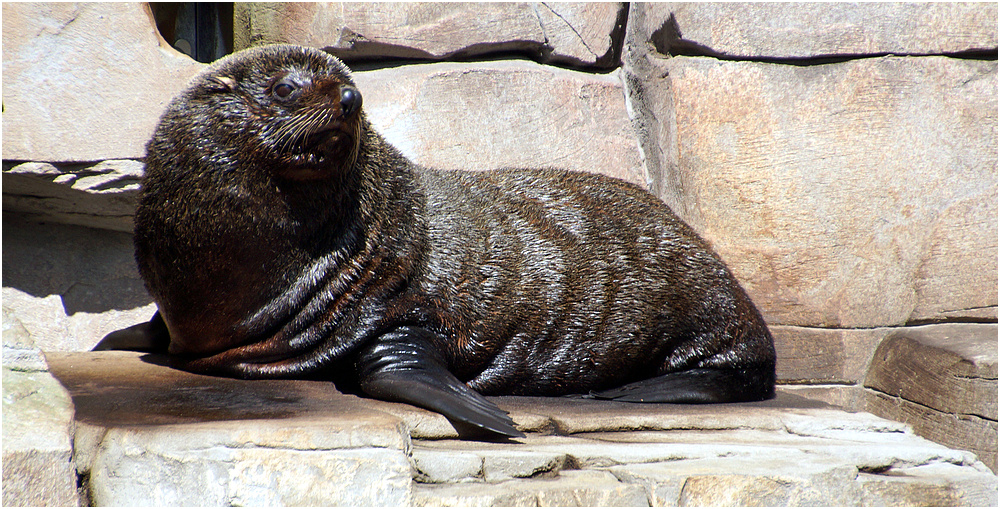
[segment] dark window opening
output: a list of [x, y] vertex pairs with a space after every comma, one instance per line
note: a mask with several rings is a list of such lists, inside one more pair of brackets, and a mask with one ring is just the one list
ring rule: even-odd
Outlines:
[[199, 62], [210, 63], [232, 52], [233, 48], [233, 22], [234, 8], [232, 3], [168, 3], [150, 2], [150, 6], [158, 30], [165, 40], [177, 50], [190, 56]]

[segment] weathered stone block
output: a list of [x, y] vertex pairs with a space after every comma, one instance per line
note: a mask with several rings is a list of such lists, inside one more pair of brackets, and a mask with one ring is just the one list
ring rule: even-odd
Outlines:
[[911, 424], [919, 435], [949, 446], [971, 450], [996, 472], [997, 464], [997, 324], [941, 324], [902, 329], [891, 334], [879, 345], [864, 385], [873, 391], [866, 394], [867, 409], [879, 415]]
[[236, 38], [237, 48], [267, 42], [291, 43], [326, 49], [336, 56], [349, 60], [397, 58], [438, 60], [453, 57], [468, 57], [511, 52], [521, 52], [536, 55], [544, 61], [589, 66], [613, 67], [615, 63], [615, 35], [620, 31], [619, 18], [625, 7], [620, 3], [504, 3], [482, 4], [444, 3], [345, 3], [240, 4], [237, 9]]
[[974, 474], [954, 465], [946, 464], [930, 465], [900, 469], [892, 475], [884, 475], [861, 473], [858, 477], [861, 487], [861, 504], [867, 506], [895, 506], [899, 507], [928, 506], [944, 507], [951, 506], [996, 507], [997, 500], [996, 476], [988, 473]]
[[887, 328], [871, 329], [825, 329], [776, 325], [770, 327], [774, 339], [777, 356], [777, 377], [780, 382], [811, 383], [860, 383], [864, 378], [871, 359], [878, 344], [892, 329]]
[[415, 478], [421, 483], [439, 483], [470, 482], [482, 477], [484, 459], [476, 454], [447, 451], [413, 449], [412, 458], [417, 474]]
[[859, 4], [839, 3], [679, 3], [637, 3], [631, 8], [643, 11], [640, 25], [629, 29], [643, 32], [661, 53], [672, 54], [707, 51], [732, 57], [799, 58], [831, 56], [876, 55], [886, 53], [919, 55], [951, 53], [975, 50], [997, 50], [997, 5], [993, 3], [872, 3]]
[[879, 346], [865, 382], [866, 387], [949, 413], [970, 414], [993, 420], [997, 420], [997, 324], [940, 324], [900, 329], [893, 332]]
[[620, 482], [612, 475], [606, 472], [586, 471], [564, 471], [558, 477], [542, 479], [514, 480], [494, 485], [453, 485], [417, 487], [413, 495], [413, 506], [535, 506], [542, 507], [575, 506], [589, 507], [604, 506], [648, 506], [647, 498], [641, 487]]
[[95, 505], [405, 505], [409, 499], [412, 479], [407, 428], [399, 419], [360, 404], [357, 397], [341, 395], [331, 383], [264, 380], [253, 382], [188, 374], [148, 362], [139, 361], [139, 355], [127, 351], [101, 354], [48, 354], [54, 373], [72, 390], [79, 420], [86, 425], [76, 445], [80, 471], [88, 475], [91, 500]]
[[997, 468], [997, 440], [998, 430], [997, 421], [983, 418], [975, 415], [946, 413], [899, 398], [872, 391], [863, 391], [859, 399], [862, 408], [877, 415], [905, 422], [912, 426], [915, 433], [950, 447], [971, 451], [985, 464], [995, 472]]
[[145, 156], [145, 144], [166, 104], [202, 66], [167, 46], [159, 35], [147, 7], [139, 3], [3, 3], [3, 160], [62, 162], [136, 158]]
[[55, 165], [37, 162], [4, 164], [3, 179], [3, 209], [40, 222], [56, 222], [131, 233], [133, 225], [132, 219], [136, 204], [136, 194], [139, 189], [144, 167], [141, 162], [132, 160], [110, 160], [94, 164]]
[[996, 317], [997, 231], [997, 175], [996, 62], [959, 60], [941, 57], [868, 59], [806, 67], [679, 57], [654, 61], [670, 86], [657, 89], [662, 80], [647, 84], [645, 91], [670, 95], [656, 100], [674, 109], [661, 119], [667, 124], [656, 142], [666, 154], [676, 142], [676, 175], [665, 179], [679, 184], [677, 212], [710, 241], [736, 274], [771, 324], [850, 328], [899, 325], [917, 320]]
[[35, 348], [27, 331], [3, 306], [3, 371], [2, 375], [3, 407], [3, 440], [3, 506], [80, 506], [76, 483], [76, 470], [72, 461], [73, 405], [68, 392], [50, 373], [41, 352]]
[[365, 100], [366, 112], [376, 129], [405, 154], [420, 164], [442, 168], [481, 170], [504, 167], [555, 167], [606, 174], [646, 186], [646, 178], [624, 101], [623, 85], [615, 73], [608, 75], [593, 75], [525, 62], [500, 61], [474, 64], [440, 63], [353, 73]]
[[115, 505], [314, 506], [403, 506], [409, 501], [411, 480], [410, 465], [402, 451], [376, 448], [333, 450], [298, 450], [288, 447], [256, 447], [238, 444], [234, 447], [221, 444], [202, 449], [191, 449], [183, 443], [189, 432], [180, 431], [176, 436], [152, 436], [141, 429], [114, 429], [109, 431], [91, 469], [90, 482], [93, 501], [96, 505]]
[[5, 213], [3, 219], [3, 304], [10, 317], [19, 321], [38, 348], [47, 351], [74, 351], [89, 350], [108, 332], [147, 320], [156, 312], [135, 267], [131, 234], [73, 226], [44, 224], [26, 220], [17, 214]]
[[850, 466], [829, 462], [817, 461], [798, 451], [775, 449], [772, 457], [761, 455], [750, 458], [718, 458], [614, 467], [610, 470], [621, 480], [646, 486], [653, 506], [764, 506], [857, 505], [859, 498], [859, 488], [853, 484], [858, 471]]

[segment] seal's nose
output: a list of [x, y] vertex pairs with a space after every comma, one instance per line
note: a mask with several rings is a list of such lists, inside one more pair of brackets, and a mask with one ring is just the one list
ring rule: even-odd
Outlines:
[[345, 85], [341, 87], [340, 93], [341, 97], [340, 103], [342, 109], [342, 113], [345, 117], [350, 115], [359, 110], [362, 104], [362, 96], [358, 90], [350, 86]]

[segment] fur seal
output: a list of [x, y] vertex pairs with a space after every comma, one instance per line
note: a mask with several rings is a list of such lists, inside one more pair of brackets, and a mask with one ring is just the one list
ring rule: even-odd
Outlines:
[[596, 398], [648, 402], [703, 403], [763, 400], [774, 395], [775, 357], [772, 338], [758, 310], [712, 248], [656, 198], [635, 185], [600, 175], [550, 169], [504, 169], [488, 172], [443, 171], [415, 165], [382, 138], [365, 118], [361, 95], [344, 63], [321, 51], [280, 44], [249, 49], [221, 59], [193, 80], [193, 84], [170, 103], [147, 147], [146, 170], [135, 217], [135, 252], [139, 270], [159, 310], [150, 322], [110, 334], [95, 349], [142, 349], [168, 352], [175, 366], [190, 371], [251, 379], [340, 376], [371, 397], [405, 402], [440, 412], [456, 423], [500, 436], [522, 436], [507, 414], [481, 395], [589, 395]]

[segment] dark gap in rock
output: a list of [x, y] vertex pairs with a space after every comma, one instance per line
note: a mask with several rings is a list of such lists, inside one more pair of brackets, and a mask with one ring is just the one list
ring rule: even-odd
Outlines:
[[[953, 58], [975, 60], [994, 61], [998, 60], [998, 48], [993, 48], [991, 49], [972, 49], [958, 52], [942, 53], [941, 56], [945, 56]], [[925, 56], [923, 55], [913, 55], [916, 56]]]
[[90, 472], [77, 473], [77, 492], [81, 507], [93, 506], [90, 484]]
[[839, 63], [855, 60], [890, 56], [913, 57], [942, 56], [961, 59], [994, 61], [998, 59], [998, 48], [985, 49], [979, 48], [953, 52], [931, 53], [905, 53], [883, 52], [867, 54], [839, 54], [817, 55], [805, 57], [780, 57], [732, 55], [717, 51], [705, 45], [684, 39], [680, 27], [672, 13], [665, 23], [651, 34], [650, 40], [656, 51], [664, 55], [675, 56], [698, 56], [714, 58], [725, 61], [766, 63], [799, 66], [812, 66]]
[[998, 324], [997, 319], [993, 318], [960, 317], [956, 318], [948, 318], [915, 320], [909, 321], [902, 324], [895, 324], [864, 326], [817, 325], [803, 325], [780, 323], [768, 323], [768, 327], [791, 327], [814, 330], [827, 331], [838, 331], [842, 330], [853, 331], [858, 331], [882, 329], [895, 329], [927, 325], [944, 324]]
[[622, 66], [623, 52], [626, 35], [627, 21], [631, 4], [630, 2], [625, 2], [619, 10], [614, 29], [611, 34], [611, 46], [609, 52], [597, 60], [596, 66], [602, 68], [616, 68]]
[[779, 379], [775, 382], [779, 385], [798, 386], [838, 386], [851, 387], [857, 385], [857, 382], [849, 380], [837, 379]]
[[884, 475], [892, 469], [891, 465], [878, 465], [876, 466], [863, 466], [858, 468], [859, 472], [864, 473], [879, 475]]
[[910, 327], [927, 325], [946, 324], [996, 324], [998, 323], [997, 319], [991, 318], [969, 317], [947, 317], [945, 318], [931, 318], [908, 321], [901, 326], [906, 327]]
[[574, 64], [564, 61], [550, 60], [544, 52], [530, 49], [498, 51], [480, 54], [459, 53], [442, 58], [429, 58], [425, 59], [415, 58], [385, 57], [346, 57], [326, 48], [324, 50], [342, 60], [353, 71], [367, 71], [396, 68], [411, 65], [443, 63], [485, 63], [503, 61], [531, 61], [544, 66], [598, 75], [605, 75], [614, 71], [619, 67], [602, 67], [595, 65]]

